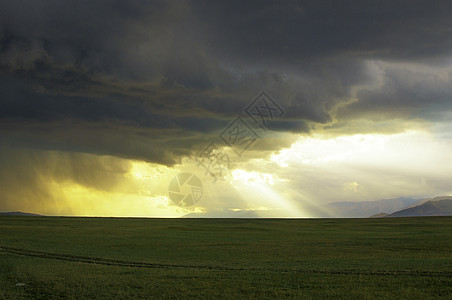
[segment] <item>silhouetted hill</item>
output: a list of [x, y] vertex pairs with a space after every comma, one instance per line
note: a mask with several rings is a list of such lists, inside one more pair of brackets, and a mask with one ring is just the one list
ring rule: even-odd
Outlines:
[[419, 201], [421, 199], [403, 198], [396, 198], [392, 199], [386, 199], [373, 201], [357, 202], [337, 202], [329, 203], [327, 206], [333, 217], [339, 217], [364, 218], [382, 213], [392, 213], [402, 209]]
[[430, 200], [420, 205], [401, 210], [393, 213], [385, 217], [403, 217], [426, 216], [445, 216], [452, 215], [452, 197], [437, 197]]
[[268, 210], [270, 211], [262, 210], [240, 210], [236, 211], [232, 210], [222, 210], [220, 211], [213, 211], [206, 213], [190, 213], [181, 217], [184, 218], [277, 218], [286, 217], [278, 211]]
[[386, 213], [381, 213], [377, 214], [370, 216], [370, 218], [380, 218], [388, 216], [388, 214]]
[[30, 213], [20, 212], [0, 212], [0, 217], [1, 215], [16, 216], [42, 216], [42, 215]]

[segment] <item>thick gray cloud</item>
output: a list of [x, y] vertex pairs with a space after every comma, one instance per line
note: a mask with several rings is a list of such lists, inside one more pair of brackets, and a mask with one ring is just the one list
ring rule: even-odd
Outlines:
[[452, 111], [452, 91], [451, 80], [452, 70], [449, 66], [441, 67], [431, 67], [423, 65], [417, 65], [401, 63], [395, 63], [391, 64], [383, 63], [374, 64], [381, 70], [377, 76], [380, 83], [378, 87], [373, 87], [360, 89], [357, 93], [357, 98], [360, 100], [344, 108], [339, 114], [345, 119], [362, 118], [380, 120], [400, 118], [399, 119], [419, 118], [430, 121], [439, 121], [444, 118], [443, 113]]
[[291, 1], [259, 1], [225, 1], [220, 4], [209, 1], [196, 1], [195, 5], [199, 18], [209, 25], [206, 30], [211, 33], [212, 47], [227, 56], [228, 52], [242, 53], [241, 60], [249, 60], [282, 62], [292, 65], [297, 62], [309, 62], [316, 59], [346, 54], [353, 56], [394, 59], [425, 59], [450, 54], [451, 44], [450, 36], [452, 23], [450, 13], [452, 4], [447, 1], [437, 1], [433, 2], [400, 0], [390, 1]]
[[[0, 1], [0, 143], [20, 147], [105, 154], [151, 161], [171, 165], [182, 157], [198, 151], [214, 137], [263, 89], [269, 91], [285, 110], [284, 118], [270, 124], [271, 129], [292, 132], [308, 132], [318, 124], [330, 124], [338, 118], [342, 120], [365, 118], [374, 115], [385, 118], [403, 118], [426, 117], [423, 107], [429, 107], [429, 119], [443, 109], [452, 92], [447, 88], [449, 78], [444, 79], [440, 88], [434, 81], [420, 80], [416, 72], [406, 73], [403, 69], [387, 68], [383, 85], [378, 89], [365, 89], [376, 79], [367, 61], [414, 62], [435, 67], [448, 58], [452, 48], [450, 36], [452, 25], [449, 1], [426, 2], [422, 1], [337, 2], [325, 1], [224, 1], [220, 3], [208, 1], [19, 1]], [[261, 143], [268, 150], [277, 150], [284, 145]], [[438, 105], [432, 108], [432, 97], [438, 100]], [[345, 106], [354, 97], [360, 101]]]
[[[53, 151], [44, 151], [13, 148], [0, 145], [0, 187], [2, 191], [0, 202], [0, 209], [5, 211], [19, 209], [27, 211], [56, 212], [55, 208], [65, 208], [65, 198], [54, 191], [55, 184], [63, 185], [68, 182], [84, 186], [88, 188], [100, 191], [113, 191], [129, 170], [128, 162], [109, 156], [100, 157], [87, 154], [75, 153], [65, 153]], [[64, 211], [65, 214], [71, 214], [71, 211]]]

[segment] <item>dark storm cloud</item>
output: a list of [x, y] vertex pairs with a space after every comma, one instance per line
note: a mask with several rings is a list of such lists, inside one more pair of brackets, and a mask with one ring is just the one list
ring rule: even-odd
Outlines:
[[293, 64], [300, 61], [310, 61], [314, 58], [323, 58], [346, 53], [375, 58], [406, 59], [418, 59], [450, 54], [452, 43], [450, 36], [452, 32], [450, 13], [452, 5], [449, 1], [416, 1], [406, 0], [384, 1], [331, 1], [327, 0], [313, 1], [259, 1], [224, 1], [220, 4], [209, 1], [194, 1], [199, 18], [209, 25], [206, 30], [211, 32], [212, 48], [226, 56], [228, 52], [242, 53], [242, 60], [272, 61]]
[[[0, 120], [1, 143], [5, 145], [114, 155], [173, 165], [181, 157], [198, 151], [224, 128], [261, 90], [266, 89], [286, 111], [284, 118], [270, 125], [275, 131], [308, 132], [316, 124], [333, 123], [337, 108], [351, 99], [355, 87], [371, 83], [374, 78], [365, 60], [410, 61], [422, 64], [439, 62], [448, 57], [452, 48], [450, 6], [449, 1], [375, 1], [371, 2], [353, 1], [222, 1], [31, 1], [20, 0], [0, 2]], [[340, 111], [340, 118], [358, 118], [370, 111], [376, 111], [390, 117], [396, 107], [400, 112], [413, 101], [420, 110], [431, 96], [447, 98], [451, 91], [444, 87], [440, 95], [434, 94], [434, 86], [425, 80], [424, 95], [411, 90], [413, 80], [396, 75], [399, 70], [389, 71], [384, 86], [378, 91], [362, 89], [355, 95], [361, 101]], [[401, 115], [409, 119], [412, 110]]]
[[55, 191], [55, 185], [63, 186], [68, 183], [79, 185], [96, 191], [107, 192], [114, 191], [122, 182], [130, 167], [130, 162], [109, 156], [102, 157], [80, 153], [67, 153], [52, 151], [44, 151], [6, 147], [0, 146], [0, 188], [2, 192], [0, 203], [0, 209], [5, 211], [21, 209], [27, 211], [36, 211], [66, 214], [71, 214], [70, 208], [67, 207], [66, 196]]
[[450, 80], [452, 73], [451, 69], [431, 68], [421, 65], [391, 64], [393, 65], [380, 66], [384, 73], [380, 74], [381, 86], [375, 89], [362, 89], [357, 94], [359, 101], [346, 107], [339, 113], [344, 119], [359, 118], [363, 118], [379, 120], [384, 120], [397, 118], [406, 119], [417, 117], [431, 121], [439, 121], [444, 113], [452, 110], [452, 86]]

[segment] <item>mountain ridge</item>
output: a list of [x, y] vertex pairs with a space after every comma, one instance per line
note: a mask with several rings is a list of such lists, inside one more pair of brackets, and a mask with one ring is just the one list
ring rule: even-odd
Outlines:
[[419, 205], [412, 207], [410, 207], [397, 211], [383, 217], [408, 217], [431, 216], [448, 216], [452, 215], [452, 197], [448, 196], [442, 196], [438, 197], [432, 198], [425, 202]]
[[332, 216], [337, 217], [364, 218], [382, 213], [387, 213], [389, 214], [405, 208], [411, 205], [413, 205], [423, 200], [424, 199], [399, 197], [400, 198], [383, 199], [370, 201], [354, 202], [349, 202], [345, 201], [328, 203], [327, 206]]
[[32, 213], [23, 212], [19, 211], [14, 211], [16, 212], [0, 212], [0, 216], [43, 216], [43, 215]]

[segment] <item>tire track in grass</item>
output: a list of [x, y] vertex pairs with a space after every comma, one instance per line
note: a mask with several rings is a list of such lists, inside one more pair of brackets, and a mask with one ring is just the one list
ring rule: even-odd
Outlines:
[[136, 262], [112, 259], [101, 258], [82, 256], [45, 252], [16, 248], [0, 246], [0, 252], [5, 252], [10, 254], [14, 254], [22, 256], [35, 257], [47, 259], [51, 259], [72, 262], [76, 262], [101, 265], [114, 266], [134, 267], [141, 268], [195, 268], [210, 269], [233, 270], [239, 270], [225, 267], [207, 266], [174, 265], [168, 264], [160, 264], [140, 262]]
[[154, 269], [155, 268], [165, 269], [169, 268], [200, 269], [226, 271], [260, 271], [283, 272], [291, 272], [311, 274], [349, 275], [364, 275], [387, 276], [412, 276], [435, 277], [452, 277], [452, 271], [439, 272], [431, 271], [393, 271], [389, 270], [383, 271], [372, 271], [348, 270], [314, 270], [292, 269], [248, 268], [235, 268], [218, 266], [198, 265], [184, 265], [162, 264], [119, 260], [94, 257], [81, 256], [38, 251], [16, 248], [0, 246], [0, 252], [22, 256], [56, 260], [69, 262], [73, 262], [100, 265], [125, 267], [142, 268]]

